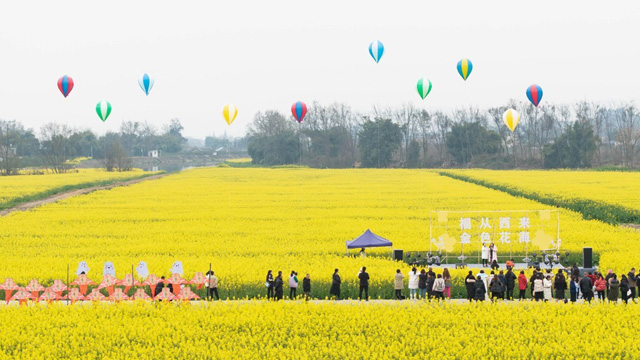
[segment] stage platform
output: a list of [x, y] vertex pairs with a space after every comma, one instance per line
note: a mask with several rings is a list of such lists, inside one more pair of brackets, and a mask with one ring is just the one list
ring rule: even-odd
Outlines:
[[[432, 267], [435, 269], [440, 268], [444, 268], [453, 269], [457, 268], [460, 264], [441, 264], [440, 266], [434, 265], [419, 265], [418, 268], [425, 268]], [[475, 270], [479, 270], [484, 269], [490, 271], [492, 267], [483, 267], [482, 264], [465, 264], [464, 268]], [[566, 269], [563, 265], [559, 264], [555, 264], [551, 267], [543, 263], [539, 264], [541, 269], [554, 269], [552, 270], [561, 269]], [[525, 263], [515, 263], [514, 270], [524, 270], [530, 267]], [[506, 270], [506, 263], [499, 263], [499, 270]]]

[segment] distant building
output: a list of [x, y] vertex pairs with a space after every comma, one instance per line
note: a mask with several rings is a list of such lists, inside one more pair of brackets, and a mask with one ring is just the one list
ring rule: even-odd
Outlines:
[[148, 157], [154, 158], [158, 158], [159, 156], [159, 150], [152, 150], [148, 152]]

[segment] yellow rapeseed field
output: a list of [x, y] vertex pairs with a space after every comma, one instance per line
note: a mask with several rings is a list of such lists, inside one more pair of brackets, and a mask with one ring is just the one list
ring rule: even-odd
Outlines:
[[31, 197], [41, 194], [48, 194], [69, 188], [79, 187], [84, 184], [88, 185], [113, 180], [124, 180], [139, 177], [145, 173], [141, 170], [136, 170], [125, 172], [108, 172], [102, 169], [78, 169], [62, 174], [25, 175], [9, 176], [0, 177], [0, 205], [13, 201], [20, 198]]
[[0, 356], [4, 358], [39, 359], [88, 358], [134, 359], [196, 358], [273, 359], [501, 359], [614, 359], [637, 358], [640, 351], [636, 328], [631, 320], [640, 317], [640, 307], [608, 304], [596, 305], [568, 305], [552, 303], [447, 303], [399, 302], [377, 303], [309, 303], [291, 302], [271, 303], [255, 301], [210, 303], [196, 305], [167, 303], [154, 304], [144, 303], [97, 304], [71, 306], [58, 305], [19, 307], [5, 307], [0, 310], [0, 322], [3, 326], [0, 342]]
[[[264, 281], [267, 270], [298, 271], [301, 277], [310, 272], [314, 283], [313, 296], [321, 298], [327, 297], [333, 268], [340, 268], [344, 282], [343, 293], [347, 296], [355, 296], [357, 270], [366, 265], [372, 277], [371, 292], [372, 297], [391, 297], [393, 273], [400, 267], [406, 274], [408, 267], [384, 257], [370, 256], [365, 259], [345, 256], [345, 241], [360, 235], [367, 228], [393, 241], [393, 248], [408, 250], [429, 250], [429, 219], [431, 210], [531, 210], [549, 208], [541, 204], [422, 170], [340, 170], [236, 168], [209, 168], [191, 170], [153, 181], [72, 198], [25, 213], [15, 213], [0, 219], [0, 250], [4, 255], [0, 264], [0, 279], [11, 277], [22, 286], [32, 278], [48, 286], [55, 279], [66, 280], [67, 263], [73, 274], [79, 261], [87, 261], [91, 269], [88, 276], [98, 283], [101, 279], [103, 263], [111, 260], [115, 265], [117, 278], [121, 278], [141, 261], [146, 261], [151, 272], [157, 275], [168, 275], [173, 261], [180, 260], [184, 265], [186, 278], [190, 278], [194, 273], [208, 271], [210, 263], [218, 276], [223, 297], [256, 297], [265, 294]], [[561, 227], [562, 249], [577, 253], [586, 245], [601, 253], [601, 266], [626, 273], [631, 266], [640, 267], [640, 254], [632, 250], [640, 240], [640, 233], [593, 221], [586, 221], [578, 214], [561, 209]], [[461, 285], [465, 270], [454, 271], [454, 284]], [[510, 246], [522, 251], [522, 244], [497, 244], [505, 253]], [[391, 249], [377, 249], [372, 254], [388, 255]], [[479, 239], [465, 248], [479, 249]]]

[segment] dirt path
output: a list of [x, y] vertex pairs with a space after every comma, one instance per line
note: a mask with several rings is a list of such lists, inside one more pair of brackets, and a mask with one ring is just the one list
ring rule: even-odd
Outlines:
[[115, 187], [126, 186], [149, 180], [153, 180], [161, 178], [169, 174], [159, 174], [126, 181], [115, 182], [111, 184], [107, 185], [89, 187], [80, 189], [76, 189], [56, 194], [44, 199], [24, 203], [11, 208], [0, 210], [0, 217], [5, 216], [16, 211], [25, 211], [44, 205], [62, 200], [71, 197], [79, 195], [87, 194], [94, 191], [103, 190], [107, 190]]
[[622, 224], [621, 226], [623, 227], [635, 229], [636, 231], [640, 231], [640, 224]]

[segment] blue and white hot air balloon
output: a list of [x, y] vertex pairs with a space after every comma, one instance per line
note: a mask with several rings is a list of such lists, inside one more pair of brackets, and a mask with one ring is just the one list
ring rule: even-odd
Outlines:
[[145, 93], [148, 96], [154, 84], [154, 79], [150, 77], [146, 72], [145, 74], [144, 74], [140, 77], [138, 81], [141, 88]]
[[382, 43], [380, 41], [376, 40], [369, 45], [369, 52], [372, 57], [376, 62], [377, 63], [379, 62], [384, 52], [384, 47]]

